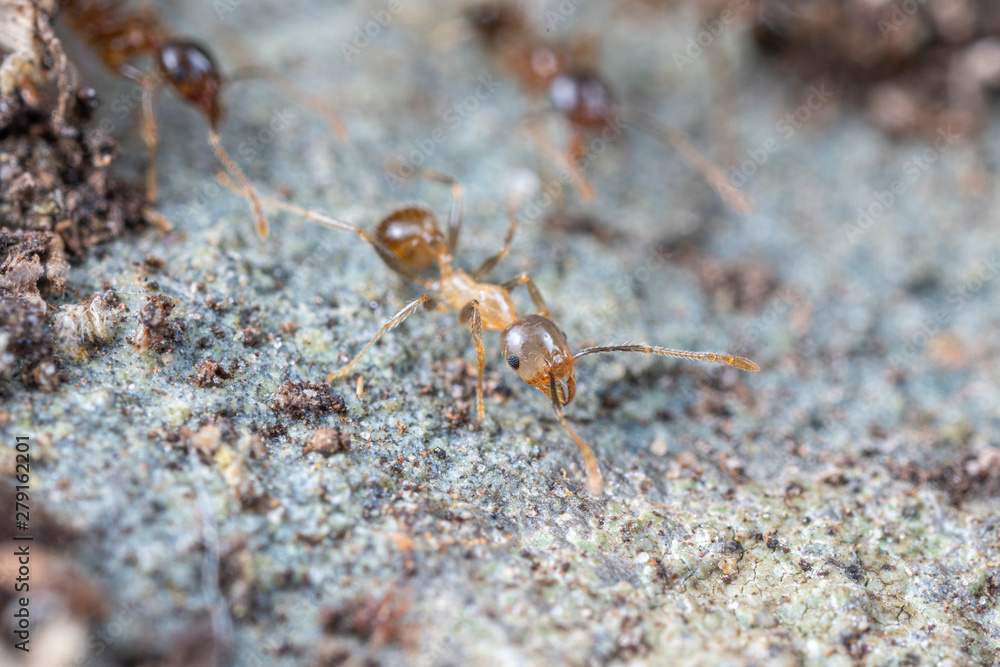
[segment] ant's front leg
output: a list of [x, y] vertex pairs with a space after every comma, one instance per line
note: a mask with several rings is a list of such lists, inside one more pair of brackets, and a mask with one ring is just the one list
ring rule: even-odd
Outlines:
[[146, 203], [153, 204], [157, 201], [158, 191], [156, 171], [156, 160], [158, 152], [158, 135], [154, 101], [154, 93], [156, 85], [156, 78], [143, 73], [130, 65], [122, 66], [122, 74], [137, 83], [142, 89], [142, 137], [147, 146], [147, 160], [145, 173], [146, 183]]
[[522, 272], [513, 279], [503, 283], [502, 287], [509, 292], [517, 286], [522, 284], [526, 285], [533, 303], [538, 314], [546, 318], [551, 318], [550, 312], [542, 296], [530, 277], [528, 273]]
[[485, 350], [483, 336], [483, 329], [479, 303], [477, 300], [472, 300], [464, 307], [460, 316], [461, 321], [470, 327], [477, 354], [478, 367], [476, 392], [477, 400], [477, 419], [481, 424], [485, 417], [483, 381], [485, 357]]

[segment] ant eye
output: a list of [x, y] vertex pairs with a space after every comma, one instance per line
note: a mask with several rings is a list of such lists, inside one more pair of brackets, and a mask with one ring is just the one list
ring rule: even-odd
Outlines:
[[519, 358], [515, 354], [511, 354], [507, 359], [509, 365], [515, 370], [519, 368], [520, 362]]

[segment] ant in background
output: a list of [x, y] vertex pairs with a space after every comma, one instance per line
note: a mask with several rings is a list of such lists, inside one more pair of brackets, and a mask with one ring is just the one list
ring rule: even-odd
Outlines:
[[[478, 361], [476, 392], [478, 422], [484, 420], [483, 375], [485, 359], [484, 330], [499, 331], [502, 354], [507, 363], [524, 382], [538, 389], [549, 398], [558, 421], [578, 446], [585, 462], [589, 490], [595, 497], [603, 491], [603, 478], [591, 446], [567, 423], [563, 408], [573, 400], [576, 388], [574, 363], [583, 356], [607, 352], [638, 352], [727, 364], [746, 371], [759, 371], [757, 364], [746, 358], [726, 354], [677, 350], [641, 344], [607, 345], [586, 348], [573, 354], [563, 332], [551, 318], [550, 311], [528, 273], [522, 273], [501, 284], [482, 282], [507, 254], [517, 228], [516, 201], [512, 199], [508, 208], [509, 225], [501, 249], [481, 264], [470, 276], [464, 269], [452, 267], [462, 222], [463, 187], [454, 178], [425, 169], [419, 175], [451, 186], [452, 200], [446, 235], [441, 229], [434, 212], [423, 206], [406, 206], [390, 212], [378, 225], [373, 235], [357, 226], [316, 210], [303, 208], [266, 196], [261, 199], [280, 209], [294, 213], [330, 228], [353, 233], [371, 246], [391, 270], [421, 286], [426, 291], [389, 318], [368, 343], [345, 365], [327, 376], [329, 383], [346, 376], [385, 333], [399, 325], [425, 302], [440, 312], [459, 312], [459, 323], [471, 330]], [[536, 313], [518, 317], [510, 292], [521, 284], [526, 287]], [[438, 277], [426, 278], [421, 274], [434, 267]]]
[[[290, 96], [297, 99], [324, 116], [341, 139], [346, 135], [346, 129], [335, 112], [283, 79], [275, 72], [262, 68], [247, 68], [239, 74], [228, 79], [222, 76], [207, 48], [192, 41], [175, 37], [158, 20], [151, 6], [132, 13], [123, 10], [124, 0], [67, 0], [63, 8], [72, 27], [91, 46], [96, 49], [107, 67], [142, 86], [142, 135], [148, 149], [146, 172], [146, 199], [151, 203], [157, 199], [157, 188], [155, 162], [158, 144], [153, 98], [154, 89], [165, 79], [181, 97], [200, 111], [209, 123], [209, 142], [219, 160], [240, 185], [240, 191], [250, 203], [258, 233], [263, 240], [268, 234], [269, 226], [255, 190], [243, 172], [222, 146], [218, 131], [225, 113], [221, 98], [222, 87], [240, 78], [260, 77], [268, 79]], [[132, 64], [135, 58], [152, 55], [158, 68], [155, 74], [145, 74]]]
[[615, 102], [608, 86], [596, 73], [592, 60], [593, 44], [585, 39], [567, 48], [544, 40], [531, 29], [522, 11], [508, 0], [485, 0], [468, 11], [468, 20], [505, 69], [518, 78], [523, 88], [530, 93], [548, 96], [551, 110], [560, 114], [568, 121], [569, 145], [564, 155], [539, 133], [526, 124], [529, 135], [539, 148], [568, 171], [582, 197], [588, 200], [593, 198], [593, 189], [576, 163], [586, 155], [585, 133], [590, 130], [631, 125], [655, 137], [674, 150], [712, 186], [726, 202], [742, 215], [751, 213], [754, 205], [746, 196], [728, 184], [724, 171], [700, 152], [685, 134], [638, 110], [624, 108]]

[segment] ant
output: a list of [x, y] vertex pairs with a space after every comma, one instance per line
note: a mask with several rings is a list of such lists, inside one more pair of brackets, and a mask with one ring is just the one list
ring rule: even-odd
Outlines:
[[576, 163], [586, 156], [585, 132], [596, 129], [631, 126], [655, 137], [674, 150], [712, 186], [726, 202], [742, 215], [749, 215], [753, 209], [752, 200], [728, 184], [724, 171], [700, 152], [685, 134], [638, 110], [626, 110], [616, 103], [609, 87], [582, 55], [590, 43], [581, 43], [567, 50], [544, 40], [532, 30], [522, 12], [507, 0], [485, 0], [467, 11], [468, 20], [487, 46], [498, 58], [503, 66], [520, 80], [521, 86], [531, 93], [548, 95], [550, 110], [561, 114], [568, 123], [569, 145], [564, 155], [540, 134], [525, 124], [528, 135], [544, 153], [566, 169], [584, 200], [593, 199], [594, 190]]
[[[221, 91], [225, 85], [236, 80], [237, 76], [223, 77], [208, 49], [196, 42], [175, 37], [158, 21], [151, 7], [144, 7], [139, 12], [128, 13], [123, 10], [124, 0], [67, 0], [64, 9], [73, 28], [88, 43], [98, 51], [105, 65], [110, 69], [142, 86], [142, 135], [148, 149], [146, 169], [146, 200], [153, 203], [157, 198], [157, 188], [155, 161], [158, 144], [153, 98], [154, 89], [165, 79], [180, 96], [203, 114], [209, 125], [209, 143], [226, 170], [241, 184], [240, 192], [249, 200], [259, 237], [267, 238], [269, 226], [255, 189], [243, 172], [222, 146], [219, 131], [225, 112], [221, 99]], [[326, 118], [341, 139], [346, 135], [346, 130], [335, 112], [280, 77], [277, 73], [263, 68], [246, 68], [238, 78], [264, 77]], [[148, 54], [155, 59], [157, 70], [155, 74], [145, 74], [131, 63], [137, 58]]]
[[[597, 497], [603, 490], [603, 478], [592, 448], [566, 421], [563, 408], [574, 399], [576, 387], [574, 362], [584, 356], [608, 352], [636, 352], [727, 364], [746, 371], [760, 371], [759, 366], [749, 359], [728, 354], [685, 351], [641, 344], [603, 345], [572, 352], [565, 334], [551, 318], [550, 310], [528, 273], [523, 272], [500, 285], [483, 281], [508, 253], [517, 228], [516, 200], [512, 198], [508, 208], [509, 225], [501, 249], [481, 264], [470, 276], [464, 269], [452, 267], [462, 223], [463, 188], [456, 179], [441, 173], [425, 170], [419, 172], [422, 177], [451, 186], [452, 195], [447, 234], [441, 231], [436, 214], [426, 206], [414, 205], [397, 208], [382, 219], [372, 234], [355, 225], [314, 209], [308, 209], [266, 196], [262, 200], [282, 210], [297, 214], [327, 227], [355, 234], [371, 246], [391, 270], [421, 286], [426, 291], [389, 318], [367, 344], [345, 365], [326, 376], [331, 383], [346, 376], [385, 333], [399, 325], [425, 303], [441, 312], [459, 312], [459, 323], [471, 330], [478, 363], [476, 390], [477, 420], [481, 423], [485, 417], [483, 382], [485, 355], [483, 330], [499, 331], [502, 356], [524, 382], [538, 389], [550, 399], [556, 418], [580, 449], [585, 463], [589, 491]], [[521, 284], [526, 287], [536, 312], [519, 318], [510, 292]], [[434, 265], [439, 277], [427, 279], [420, 274]]]

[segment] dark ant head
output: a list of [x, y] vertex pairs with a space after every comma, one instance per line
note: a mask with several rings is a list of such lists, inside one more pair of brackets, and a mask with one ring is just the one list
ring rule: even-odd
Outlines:
[[181, 96], [198, 108], [206, 115], [213, 129], [218, 129], [223, 117], [223, 110], [219, 96], [222, 79], [214, 62], [206, 49], [192, 42], [182, 41], [174, 41], [164, 45], [158, 52], [159, 63], [166, 77]]
[[549, 97], [554, 109], [566, 115], [572, 123], [583, 126], [604, 125], [614, 120], [616, 115], [615, 106], [608, 88], [596, 75], [582, 72], [560, 74], [549, 83]]
[[508, 365], [527, 383], [537, 388], [552, 400], [552, 386], [555, 386], [558, 404], [562, 406], [569, 404], [575, 396], [575, 372], [573, 364], [573, 355], [564, 334], [553, 321], [540, 315], [529, 315], [507, 327], [501, 334], [501, 348]]
[[447, 253], [447, 247], [445, 238], [438, 225], [437, 219], [433, 212], [423, 207], [411, 206], [394, 211], [380, 223], [376, 230], [376, 239], [381, 246], [393, 254], [405, 268], [414, 271], [419, 271], [432, 265], [438, 258]]

